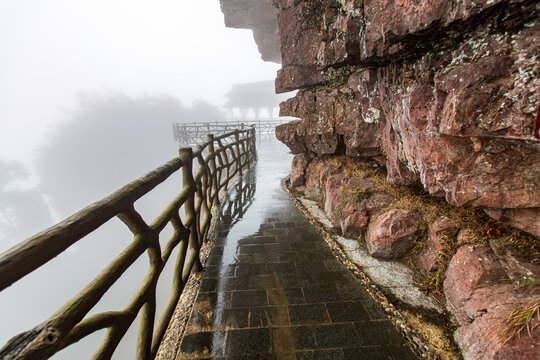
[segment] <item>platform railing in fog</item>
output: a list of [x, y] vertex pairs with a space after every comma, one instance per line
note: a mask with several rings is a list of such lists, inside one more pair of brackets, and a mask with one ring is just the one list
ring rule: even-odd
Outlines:
[[193, 144], [199, 142], [206, 137], [207, 134], [220, 134], [228, 132], [232, 129], [237, 129], [247, 128], [251, 126], [255, 127], [257, 133], [259, 137], [266, 135], [270, 135], [274, 136], [275, 132], [275, 127], [288, 121], [287, 119], [267, 119], [265, 120], [247, 120], [244, 122], [238, 121], [216, 122], [192, 123], [174, 123], [173, 128], [174, 138], [177, 143], [182, 146]]
[[[101, 329], [108, 330], [102, 343], [91, 359], [109, 359], [140, 312], [136, 352], [136, 359], [154, 359], [184, 287], [191, 273], [202, 268], [199, 256], [201, 245], [207, 241], [211, 225], [212, 207], [219, 204], [219, 191], [227, 188], [232, 178], [249, 169], [257, 158], [254, 126], [243, 130], [237, 130], [215, 137], [209, 134], [206, 142], [194, 148], [181, 148], [179, 156], [123, 187], [107, 197], [90, 205], [59, 223], [22, 242], [0, 255], [0, 292], [49, 261], [114, 217], [118, 217], [133, 234], [133, 242], [84, 288], [45, 321], [32, 329], [13, 337], [0, 351], [0, 359], [40, 359], [47, 358], [64, 348]], [[146, 251], [149, 258], [149, 269], [140, 287], [123, 310], [102, 312], [85, 318], [89, 312], [120, 277]], [[180, 192], [164, 209], [151, 224], [147, 224], [135, 209], [134, 203], [173, 174], [181, 169], [183, 184]], [[178, 246], [173, 278], [172, 289], [164, 309], [156, 322], [156, 286], [166, 264]], [[161, 249], [159, 234], [170, 223], [174, 229], [173, 235]], [[199, 166], [194, 170], [193, 161]]]

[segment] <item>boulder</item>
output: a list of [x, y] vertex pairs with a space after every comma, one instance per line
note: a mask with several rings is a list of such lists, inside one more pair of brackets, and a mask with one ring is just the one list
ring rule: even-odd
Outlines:
[[373, 221], [369, 224], [366, 241], [368, 250], [371, 255], [377, 258], [386, 259], [398, 259], [402, 257], [413, 247], [418, 235], [418, 230], [420, 218], [417, 213], [408, 210], [400, 209], [392, 209], [382, 214], [377, 220]]
[[343, 236], [351, 238], [358, 238], [362, 232], [366, 227], [368, 223], [368, 216], [366, 211], [358, 208], [355, 204], [350, 204], [344, 208], [339, 217], [340, 226], [342, 231]]
[[489, 247], [484, 246], [464, 245], [458, 249], [452, 258], [448, 266], [444, 283], [444, 293], [446, 297], [448, 305], [461, 324], [466, 324], [470, 323], [472, 319], [469, 312], [465, 306], [477, 289], [500, 283], [506, 278], [506, 273], [493, 252]]
[[306, 187], [305, 193], [305, 197], [310, 200], [319, 202], [320, 201], [323, 199], [323, 194], [320, 188], [321, 187]]
[[306, 151], [305, 145], [302, 138], [297, 137], [295, 130], [301, 121], [296, 120], [298, 121], [294, 121], [276, 126], [275, 130], [276, 138], [285, 144], [290, 150], [292, 154], [299, 154]]
[[504, 238], [492, 239], [489, 242], [490, 247], [496, 255], [507, 274], [510, 280], [514, 281], [517, 284], [523, 283], [525, 279], [533, 278], [536, 279], [540, 279], [540, 265], [525, 261], [513, 254], [512, 249], [513, 247], [509, 240], [503, 237]]
[[[458, 328], [455, 334], [456, 341], [463, 349], [464, 359], [509, 360], [536, 359], [540, 357], [540, 326], [533, 330], [530, 337], [525, 329], [521, 336], [516, 336], [508, 342], [504, 333], [505, 321], [509, 314], [516, 308], [522, 308], [537, 300], [538, 288], [527, 291], [510, 284], [502, 284], [479, 289], [475, 292], [466, 305], [469, 316], [474, 320]], [[533, 324], [539, 320], [533, 319]]]
[[350, 191], [355, 193], [364, 192], [368, 192], [374, 189], [376, 185], [375, 184], [374, 182], [368, 179], [363, 178], [356, 176], [352, 176], [348, 178], [347, 183], [347, 187]]
[[428, 271], [434, 271], [440, 268], [438, 261], [438, 254], [441, 253], [448, 252], [454, 244], [455, 238], [459, 228], [453, 221], [445, 217], [440, 217], [430, 224], [428, 230], [428, 240], [427, 247], [422, 250], [415, 258], [415, 262], [418, 268]]
[[326, 213], [332, 220], [337, 221], [340, 215], [336, 213], [338, 206], [343, 199], [343, 194], [342, 187], [345, 182], [345, 176], [340, 173], [331, 175], [327, 178], [324, 192], [325, 196], [325, 200], [324, 209]]
[[310, 157], [307, 154], [303, 153], [302, 154], [298, 154], [293, 157], [292, 164], [292, 169], [290, 177], [291, 186], [296, 187], [304, 184], [305, 180], [305, 173], [310, 161]]
[[393, 196], [385, 193], [372, 193], [364, 202], [364, 206], [366, 210], [370, 216], [378, 213], [390, 206], [397, 199]]
[[[455, 331], [455, 339], [462, 349], [465, 359], [487, 359], [491, 360], [500, 359], [532, 359], [540, 357], [540, 327], [533, 330], [530, 337], [524, 329], [520, 337], [516, 336], [507, 342], [508, 335], [504, 333], [507, 318], [513, 310], [526, 307], [538, 300], [539, 286], [525, 287], [508, 281], [508, 275], [503, 266], [506, 260], [500, 261], [490, 247], [469, 245], [460, 247], [450, 262], [444, 283], [444, 292], [450, 309], [462, 326]], [[502, 254], [500, 244], [497, 244], [496, 249]], [[531, 326], [539, 320], [533, 317]], [[510, 270], [514, 271], [518, 268], [510, 266]]]

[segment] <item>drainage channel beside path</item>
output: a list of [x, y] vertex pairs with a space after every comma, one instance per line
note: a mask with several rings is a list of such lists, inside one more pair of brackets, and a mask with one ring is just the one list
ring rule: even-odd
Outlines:
[[[379, 305], [370, 297], [362, 283], [335, 258], [327, 244], [298, 210], [281, 188], [280, 181], [289, 171], [290, 159], [281, 146], [273, 142], [259, 144], [259, 161], [254, 170], [244, 176], [240, 184], [232, 189], [222, 203], [222, 215], [216, 229], [216, 241], [209, 257], [192, 313], [181, 343], [177, 359], [336, 359], [417, 359], [401, 335]], [[238, 215], [231, 217], [233, 211]], [[248, 188], [252, 191], [241, 191]]]

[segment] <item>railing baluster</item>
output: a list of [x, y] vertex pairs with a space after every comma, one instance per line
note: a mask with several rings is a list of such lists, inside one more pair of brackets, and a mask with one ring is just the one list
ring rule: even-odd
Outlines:
[[235, 158], [236, 167], [239, 171], [239, 174], [241, 178], [242, 176], [242, 169], [241, 158], [240, 149], [239, 130], [237, 129], [236, 128], [234, 136], [235, 140], [235, 149], [236, 153]]
[[192, 268], [196, 271], [202, 270], [202, 265], [199, 258], [199, 252], [200, 248], [199, 245], [197, 219], [194, 206], [195, 198], [196, 185], [193, 178], [192, 166], [193, 156], [192, 148], [181, 148], [179, 153], [185, 165], [182, 169], [183, 186], [189, 188], [190, 193], [184, 205], [185, 209], [186, 221], [187, 224], [191, 220], [190, 226], [188, 230], [190, 231], [189, 238], [189, 247], [192, 252], [192, 255], [197, 257]]
[[151, 295], [151, 299], [148, 300], [144, 305], [141, 310], [140, 318], [139, 331], [137, 341], [137, 359], [147, 360], [151, 359], [151, 350], [153, 331], [154, 324], [155, 318], [156, 307], [155, 288], [154, 291]]

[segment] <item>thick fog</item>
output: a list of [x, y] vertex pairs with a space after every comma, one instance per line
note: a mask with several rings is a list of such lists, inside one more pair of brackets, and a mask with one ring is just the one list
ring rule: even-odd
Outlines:
[[[106, 195], [175, 156], [178, 150], [173, 138], [172, 122], [225, 121], [234, 111], [226, 107], [227, 97], [234, 85], [272, 80], [280, 65], [262, 62], [250, 30], [226, 29], [218, 0], [183, 1], [179, 0], [19, 0], [0, 3], [0, 252]], [[12, 336], [41, 322], [87, 283], [132, 240], [129, 232], [116, 220], [107, 224], [35, 273], [0, 293], [0, 348]], [[139, 285], [149, 261], [141, 258], [134, 270], [122, 278], [123, 284], [113, 289], [93, 312], [122, 308]], [[180, 186], [179, 176], [174, 176], [153, 195], [135, 204], [145, 219], [150, 221]], [[57, 358], [89, 357], [103, 335], [103, 330], [78, 348], [59, 353]], [[163, 303], [170, 285], [170, 273], [160, 283], [158, 302]], [[117, 358], [131, 358], [135, 346], [123, 344]]]

